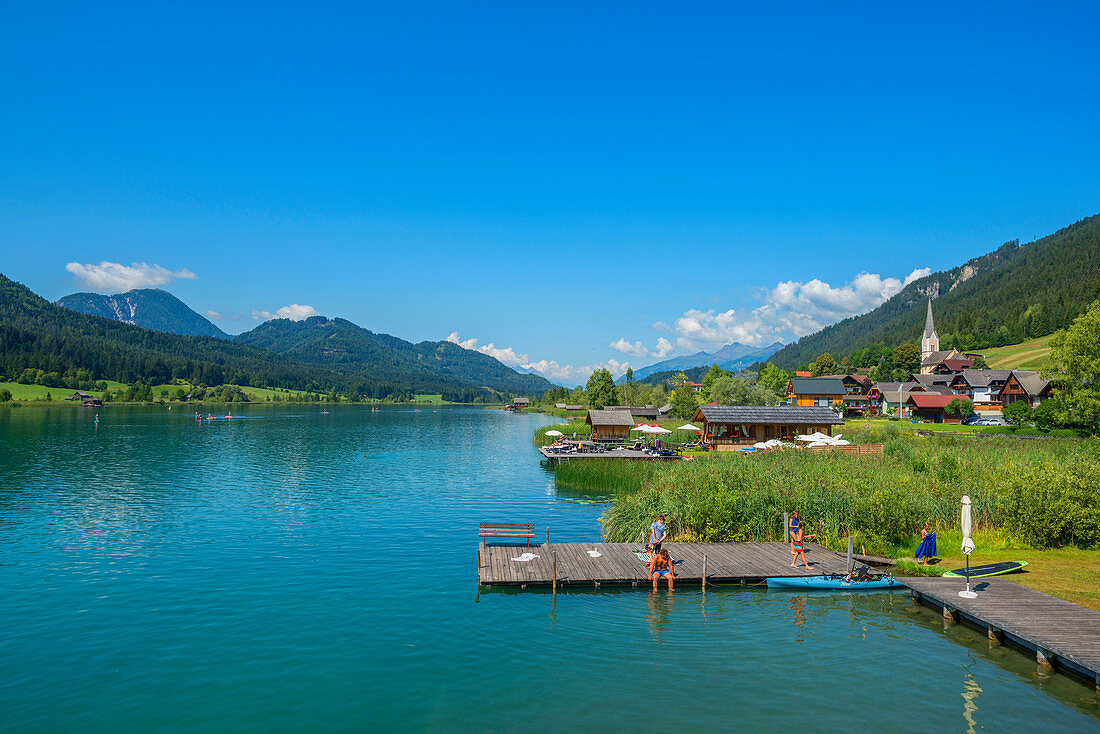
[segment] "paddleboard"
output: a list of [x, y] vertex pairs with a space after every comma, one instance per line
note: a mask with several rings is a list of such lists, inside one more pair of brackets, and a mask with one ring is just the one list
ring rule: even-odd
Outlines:
[[[969, 573], [970, 578], [978, 578], [995, 576], [1020, 570], [1029, 564], [1025, 561], [1013, 561], [1011, 562], [1004, 562], [974, 566], [970, 566]], [[944, 577], [965, 577], [967, 574], [967, 568], [959, 568], [943, 574]]]

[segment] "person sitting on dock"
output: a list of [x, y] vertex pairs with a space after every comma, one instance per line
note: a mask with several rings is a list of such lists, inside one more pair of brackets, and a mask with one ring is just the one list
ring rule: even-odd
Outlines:
[[792, 548], [795, 554], [790, 567], [794, 568], [800, 557], [805, 568], [809, 569], [809, 565], [805, 556], [804, 545], [804, 540], [808, 540], [817, 536], [815, 535], [805, 535], [806, 524], [802, 521], [798, 526], [797, 530], [792, 536]]
[[650, 577], [652, 581], [654, 591], [658, 591], [658, 585], [659, 581], [662, 577], [667, 579], [669, 592], [674, 591], [674, 573], [672, 561], [667, 550], [662, 550], [653, 556]]
[[662, 544], [667, 534], [667, 529], [664, 523], [665, 519], [663, 515], [659, 515], [656, 520], [651, 526], [651, 534], [650, 541], [654, 551], [659, 553], [662, 549]]

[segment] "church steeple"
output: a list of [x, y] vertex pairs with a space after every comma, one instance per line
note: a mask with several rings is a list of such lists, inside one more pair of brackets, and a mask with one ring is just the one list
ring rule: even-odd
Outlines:
[[927, 311], [925, 327], [923, 337], [926, 339], [931, 338], [936, 336], [931, 303], [931, 299], [929, 297], [927, 305]]
[[927, 306], [926, 322], [923, 337], [921, 343], [921, 351], [922, 363], [935, 352], [939, 352], [939, 340], [935, 330], [931, 302], [930, 297]]

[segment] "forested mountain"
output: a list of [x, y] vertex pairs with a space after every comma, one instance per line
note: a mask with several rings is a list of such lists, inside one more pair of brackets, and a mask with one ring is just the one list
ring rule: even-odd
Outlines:
[[946, 271], [934, 273], [909, 284], [902, 291], [871, 312], [836, 323], [784, 347], [768, 360], [781, 368], [791, 369], [813, 362], [819, 354], [830, 353], [837, 361], [871, 345], [891, 347], [903, 342], [919, 343], [925, 320], [927, 298], [932, 297], [936, 328], [942, 349], [974, 350], [1019, 343], [1066, 327], [1094, 301], [1100, 298], [1100, 215], [1095, 215], [1026, 245], [1010, 241], [993, 252]]
[[368, 374], [375, 378], [414, 386], [419, 390], [433, 392], [441, 382], [456, 383], [472, 389], [487, 387], [494, 390], [529, 395], [540, 394], [552, 386], [550, 382], [538, 375], [518, 373], [490, 356], [444, 341], [411, 343], [389, 335], [372, 332], [344, 319], [330, 319], [319, 316], [300, 321], [272, 320], [236, 337], [236, 341], [285, 355], [297, 361], [349, 372]]
[[[93, 380], [113, 380], [125, 383], [161, 384], [175, 378], [210, 387], [225, 383], [327, 392], [333, 389], [348, 397], [388, 398], [419, 392], [444, 395], [444, 399], [465, 402], [506, 398], [513, 394], [539, 395], [552, 385], [542, 377], [518, 374], [489, 356], [447, 343], [426, 342], [415, 345], [387, 335], [373, 334], [345, 321], [327, 333], [322, 326], [329, 321], [318, 317], [307, 323], [282, 320], [265, 323], [237, 341], [160, 332], [74, 311], [48, 302], [20, 284], [0, 275], [0, 381], [15, 381], [31, 371], [47, 386], [88, 388]], [[338, 338], [317, 338], [339, 332]]]
[[635, 377], [640, 380], [659, 372], [673, 372], [700, 367], [709, 368], [713, 363], [724, 369], [737, 372], [754, 363], [764, 361], [783, 346], [782, 341], [763, 347], [755, 347], [734, 342], [712, 353], [702, 351], [689, 355], [675, 357], [635, 370]]
[[183, 335], [229, 338], [225, 333], [204, 317], [194, 311], [173, 295], [161, 289], [137, 289], [109, 296], [93, 293], [76, 293], [60, 298], [57, 305], [86, 314], [98, 316], [149, 329]]

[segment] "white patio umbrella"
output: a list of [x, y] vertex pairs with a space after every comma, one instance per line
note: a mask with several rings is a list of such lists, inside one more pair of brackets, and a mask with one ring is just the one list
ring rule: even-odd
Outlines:
[[971, 502], [969, 496], [964, 495], [962, 499], [961, 522], [961, 528], [963, 537], [962, 542], [962, 550], [966, 556], [966, 571], [967, 587], [965, 591], [958, 592], [959, 596], [965, 598], [977, 598], [977, 594], [970, 590], [969, 560], [969, 556], [975, 549], [975, 545], [971, 537], [972, 531]]
[[649, 427], [645, 424], [639, 424], [629, 430], [632, 432], [635, 431], [645, 431], [645, 429]]
[[561, 432], [556, 430], [550, 430], [545, 433], [546, 436], [550, 436], [559, 437], [565, 435]]
[[694, 431], [701, 431], [701, 429], [689, 423], [679, 427], [677, 430]]
[[651, 434], [668, 434], [672, 432], [672, 431], [656, 425], [646, 426], [641, 429], [643, 432]]

